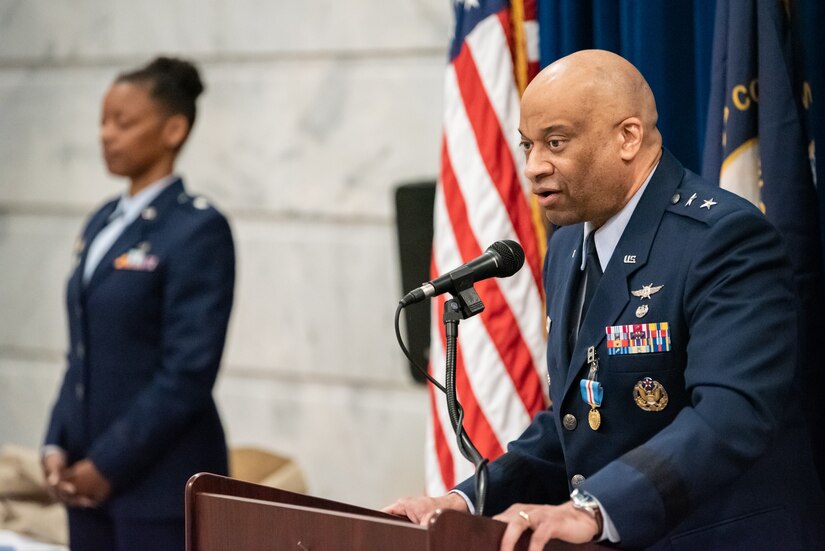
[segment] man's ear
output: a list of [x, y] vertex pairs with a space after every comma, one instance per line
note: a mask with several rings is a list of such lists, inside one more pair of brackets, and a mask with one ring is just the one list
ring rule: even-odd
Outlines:
[[630, 117], [619, 123], [618, 128], [621, 134], [620, 149], [620, 154], [623, 160], [627, 162], [633, 160], [641, 148], [644, 136], [644, 131], [642, 123], [640, 119], [636, 117]]
[[165, 121], [162, 136], [163, 142], [165, 146], [171, 149], [177, 150], [181, 147], [189, 132], [189, 124], [187, 118], [181, 114], [176, 114], [171, 116]]

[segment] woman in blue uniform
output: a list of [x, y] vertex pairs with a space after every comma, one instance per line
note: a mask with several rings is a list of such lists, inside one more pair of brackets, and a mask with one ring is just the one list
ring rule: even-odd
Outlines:
[[184, 486], [189, 477], [199, 471], [227, 474], [227, 457], [224, 435], [212, 393], [221, 357], [233, 298], [234, 274], [234, 246], [226, 218], [201, 197], [190, 197], [173, 168], [196, 118], [196, 99], [204, 89], [196, 68], [186, 61], [159, 57], [140, 69], [119, 75], [104, 96], [100, 132], [104, 160], [109, 171], [129, 181], [124, 194], [106, 203], [89, 218], [76, 245], [76, 261], [66, 289], [70, 344], [67, 369], [48, 427], [43, 454], [43, 468], [51, 491], [68, 506], [70, 541], [72, 550], [182, 549], [184, 544]]

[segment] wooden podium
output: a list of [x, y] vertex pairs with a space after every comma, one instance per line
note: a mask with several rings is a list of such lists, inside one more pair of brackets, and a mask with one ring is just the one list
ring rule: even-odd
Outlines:
[[[321, 551], [453, 551], [458, 550], [497, 551], [506, 525], [488, 518], [448, 511], [435, 515], [427, 527], [423, 527], [381, 512], [250, 483], [212, 474], [201, 473], [193, 476], [186, 485], [186, 551], [247, 551], [270, 550]], [[552, 542], [545, 547], [545, 551], [605, 549], [597, 544], [574, 545], [561, 542]], [[527, 549], [528, 538], [523, 536], [516, 549], [523, 551]]]

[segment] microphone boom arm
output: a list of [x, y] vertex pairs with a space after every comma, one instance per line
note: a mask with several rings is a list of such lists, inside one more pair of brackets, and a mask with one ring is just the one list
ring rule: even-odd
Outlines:
[[470, 287], [456, 294], [454, 298], [446, 301], [444, 306], [443, 321], [445, 328], [446, 344], [445, 357], [446, 361], [445, 374], [445, 382], [448, 413], [454, 430], [459, 452], [476, 467], [475, 478], [476, 499], [474, 505], [474, 514], [478, 516], [483, 515], [484, 505], [486, 498], [488, 473], [487, 468], [488, 460], [481, 455], [464, 429], [463, 424], [463, 409], [457, 399], [456, 386], [456, 362], [458, 327], [460, 321], [483, 311], [484, 305], [470, 282]]

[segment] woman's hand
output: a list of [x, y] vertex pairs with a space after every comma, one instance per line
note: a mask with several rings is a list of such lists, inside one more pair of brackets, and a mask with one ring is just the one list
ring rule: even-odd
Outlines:
[[87, 458], [79, 461], [64, 471], [62, 485], [68, 490], [71, 486], [74, 490], [75, 498], [71, 504], [83, 507], [97, 507], [107, 499], [111, 493], [111, 486], [109, 482], [100, 472], [92, 461]]

